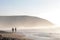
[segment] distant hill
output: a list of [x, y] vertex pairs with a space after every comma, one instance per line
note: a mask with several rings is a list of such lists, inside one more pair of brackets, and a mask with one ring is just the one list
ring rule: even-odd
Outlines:
[[40, 18], [31, 16], [0, 16], [0, 27], [3, 27], [1, 26], [6, 27], [11, 27], [9, 26], [14, 27], [12, 26], [18, 27], [22, 27], [22, 26], [26, 27], [30, 27], [41, 26], [52, 26], [53, 24], [47, 20], [45, 19]]

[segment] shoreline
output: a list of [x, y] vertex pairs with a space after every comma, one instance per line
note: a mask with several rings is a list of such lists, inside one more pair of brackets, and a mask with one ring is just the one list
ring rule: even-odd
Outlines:
[[11, 39], [18, 40], [33, 40], [29, 38], [28, 39], [25, 35], [21, 35], [14, 32], [15, 33], [9, 32], [5, 33], [0, 33], [0, 40], [2, 37], [2, 39], [6, 38], [4, 39], [10, 39], [13, 40]]

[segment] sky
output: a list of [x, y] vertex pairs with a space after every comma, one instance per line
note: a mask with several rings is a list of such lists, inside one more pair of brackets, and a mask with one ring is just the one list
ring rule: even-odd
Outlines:
[[55, 24], [55, 25], [60, 26], [60, 0], [0, 0], [0, 16], [4, 15], [2, 16], [6, 15], [4, 16], [11, 15], [27, 15], [39, 17], [46, 19], [50, 21]]

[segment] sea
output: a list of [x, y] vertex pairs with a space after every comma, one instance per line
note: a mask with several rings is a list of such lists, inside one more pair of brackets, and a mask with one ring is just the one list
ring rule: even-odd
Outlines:
[[[60, 40], [60, 29], [58, 30], [56, 29], [52, 30], [54, 29], [47, 30], [49, 29], [20, 29], [15, 32], [20, 35], [25, 35], [25, 37], [35, 40]], [[7, 32], [11, 32], [11, 30], [10, 30]], [[7, 30], [6, 29], [6, 31], [7, 31]]]
[[52, 32], [48, 30], [49, 31], [46, 31], [38, 29], [21, 29], [23, 30], [18, 30], [17, 33], [21, 35], [21, 34], [27, 36], [25, 37], [30, 38], [34, 40], [60, 40], [60, 33], [58, 32], [53, 32], [55, 31]]

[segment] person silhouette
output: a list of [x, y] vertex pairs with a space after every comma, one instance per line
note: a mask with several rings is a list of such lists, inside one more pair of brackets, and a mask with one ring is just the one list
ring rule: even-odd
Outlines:
[[15, 28], [15, 33], [17, 30], [15, 26]]
[[14, 32], [14, 28], [12, 28], [12, 32]]

